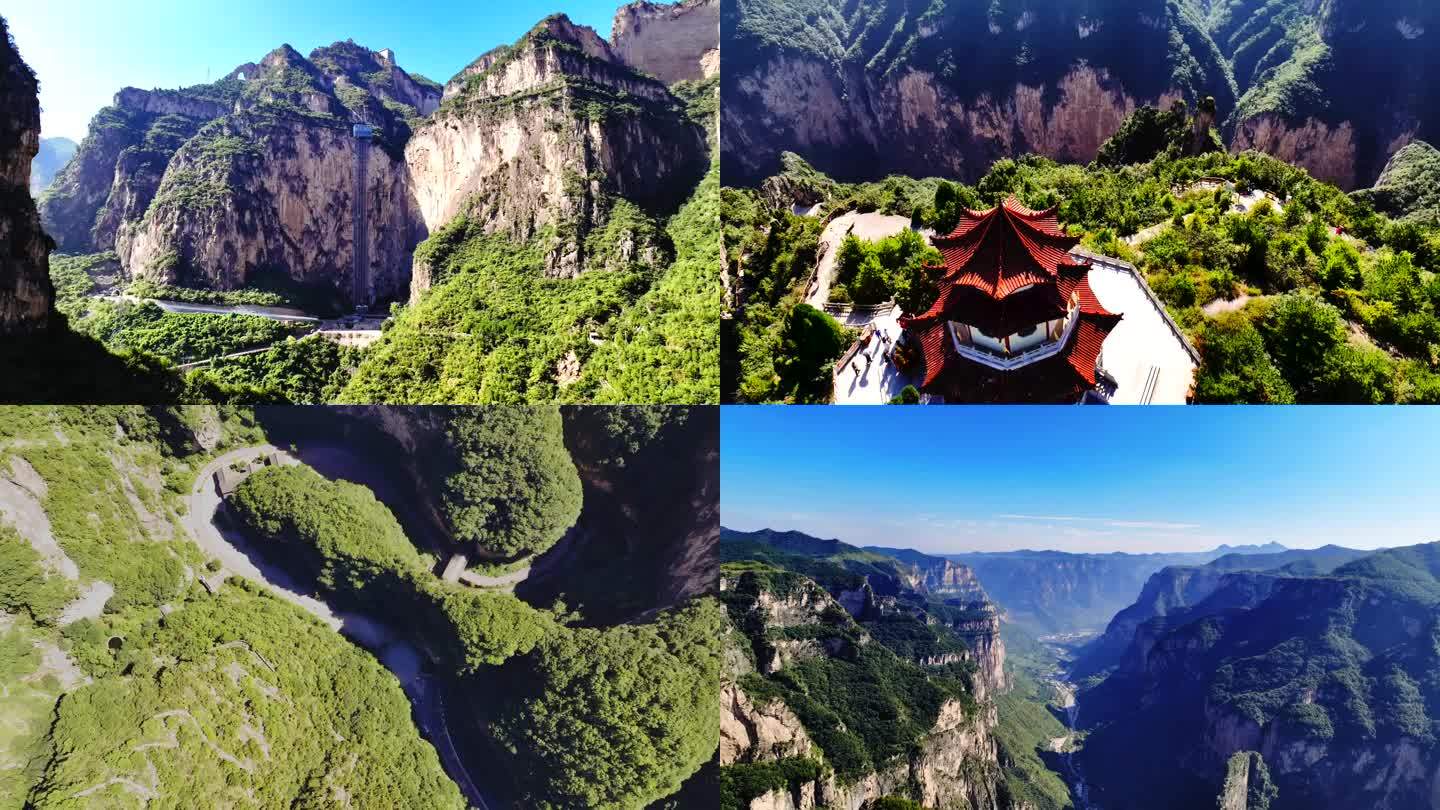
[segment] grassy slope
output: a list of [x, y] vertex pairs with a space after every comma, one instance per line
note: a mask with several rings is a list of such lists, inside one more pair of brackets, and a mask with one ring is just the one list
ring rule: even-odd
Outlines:
[[[208, 409], [149, 411], [137, 408], [6, 408], [0, 421], [0, 454], [7, 469], [23, 458], [47, 483], [42, 503], [60, 547], [79, 567], [81, 586], [100, 579], [116, 588], [104, 615], [57, 629], [54, 605], [0, 633], [0, 669], [8, 712], [0, 747], [7, 761], [29, 762], [0, 783], [0, 805], [71, 806], [73, 794], [101, 784], [91, 799], [122, 804], [151, 792], [181, 806], [207, 804], [222, 796], [244, 807], [321, 800], [339, 790], [380, 804], [424, 801], [459, 807], [459, 795], [409, 721], [409, 707], [394, 679], [378, 663], [296, 608], [250, 589], [229, 586], [212, 596], [193, 579], [205, 562], [176, 522], [179, 496], [190, 489], [195, 469], [211, 454], [194, 443], [192, 429], [220, 430], [230, 442], [253, 439], [253, 426]], [[38, 664], [16, 637], [57, 651]], [[115, 777], [134, 780], [141, 792], [128, 792]]]

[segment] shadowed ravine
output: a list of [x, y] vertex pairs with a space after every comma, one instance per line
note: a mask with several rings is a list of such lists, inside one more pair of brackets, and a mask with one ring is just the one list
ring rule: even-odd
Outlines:
[[448, 775], [456, 782], [472, 806], [485, 810], [502, 805], [486, 800], [450, 735], [440, 683], [431, 676], [429, 662], [422, 652], [384, 618], [351, 611], [339, 611], [298, 583], [285, 571], [265, 560], [243, 535], [217, 524], [218, 511], [223, 500], [213, 480], [216, 472], [235, 463], [247, 463], [272, 454], [283, 464], [301, 464], [299, 460], [270, 444], [246, 447], [229, 452], [208, 463], [197, 476], [196, 486], [187, 499], [183, 522], [203, 552], [222, 563], [221, 575], [236, 574], [268, 586], [282, 598], [301, 607], [370, 653], [397, 678], [411, 703], [416, 724], [422, 736], [434, 746]]

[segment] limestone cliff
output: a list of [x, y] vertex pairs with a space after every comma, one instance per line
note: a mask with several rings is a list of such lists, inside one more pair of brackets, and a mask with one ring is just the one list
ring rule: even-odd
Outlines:
[[[784, 681], [786, 671], [803, 663], [812, 671], [817, 659], [832, 659], [836, 678], [854, 666], [866, 671], [868, 660], [888, 658], [892, 654], [853, 619], [840, 600], [803, 574], [741, 564], [721, 574], [721, 592], [733, 626], [727, 634], [720, 702], [721, 765], [743, 767], [760, 763], [823, 761], [829, 756], [802, 715], [820, 724], [819, 731], [828, 733], [824, 697], [817, 693], [799, 711], [758, 677], [776, 675]], [[841, 808], [857, 810], [884, 796], [907, 796], [930, 808], [952, 807], [991, 810], [1009, 806], [1002, 796], [998, 747], [991, 733], [998, 720], [984, 673], [975, 679], [971, 699], [944, 699], [904, 755], [890, 757], [863, 772], [821, 769], [814, 774], [760, 794], [742, 797], [750, 810], [797, 810], [801, 808]], [[849, 598], [876, 627], [886, 627], [886, 616], [909, 609], [888, 596], [874, 597], [867, 587], [843, 595], [868, 594], [868, 598]], [[924, 662], [907, 677], [924, 679], [924, 667], [944, 667], [949, 661]], [[982, 622], [955, 629], [985, 636], [990, 628]], [[903, 711], [924, 711], [913, 706]]]
[[89, 132], [70, 161], [39, 201], [42, 219], [62, 251], [80, 253], [113, 249], [120, 223], [142, 218], [155, 194], [170, 158], [202, 125], [226, 114], [239, 96], [238, 82], [223, 80], [214, 84], [175, 90], [120, 89], [111, 103], [91, 120]]
[[[562, 15], [546, 19], [514, 45], [489, 52], [449, 81], [441, 109], [416, 131], [405, 151], [411, 189], [426, 231], [433, 232], [463, 215], [470, 227], [523, 240], [545, 239], [547, 275], [573, 277], [587, 269], [587, 237], [604, 227], [621, 198], [652, 213], [667, 213], [679, 204], [702, 175], [706, 165], [705, 132], [686, 116], [683, 105], [660, 83], [629, 70], [591, 29], [575, 25]], [[623, 255], [659, 259], [659, 246], [646, 242], [633, 231]], [[421, 294], [435, 281], [426, 266], [417, 267], [411, 296]]]
[[1299, 165], [1347, 190], [1372, 183], [1390, 157], [1412, 140], [1440, 138], [1440, 100], [1432, 90], [1440, 70], [1440, 6], [1426, 0], [1146, 0], [917, 4], [894, 0], [863, 0], [797, 13], [779, 0], [738, 0], [721, 15], [726, 61], [722, 150], [737, 182], [754, 182], [777, 171], [781, 152], [793, 151], [841, 180], [877, 179], [892, 171], [917, 176], [941, 174], [973, 182], [998, 158], [1036, 153], [1062, 161], [1087, 163], [1132, 108], [1145, 103], [1165, 108], [1177, 97], [1192, 103], [1214, 96], [1223, 135], [1235, 150], [1258, 149]]
[[[398, 294], [407, 288], [409, 256], [418, 234], [401, 158], [411, 121], [438, 106], [439, 87], [417, 81], [396, 66], [393, 55], [344, 42], [313, 51], [308, 59], [284, 45], [257, 63], [244, 64], [217, 83], [172, 91], [123, 89], [96, 118], [77, 155], [42, 201], [42, 213], [64, 249], [76, 251], [115, 249], [130, 276], [222, 290], [252, 285], [262, 276], [281, 286], [305, 288], [334, 303], [361, 303]], [[365, 207], [367, 265], [359, 282], [352, 276], [356, 249], [353, 219], [357, 205]], [[370, 122], [376, 131], [373, 147], [351, 136], [355, 122]], [[367, 156], [366, 187], [356, 189], [360, 151]]]
[[997, 610], [993, 604], [987, 602], [978, 604], [965, 615], [950, 620], [947, 624], [951, 631], [965, 642], [977, 666], [976, 691], [977, 699], [983, 701], [993, 695], [1009, 689], [1005, 670], [1006, 650], [1001, 631], [1001, 625]]
[[781, 700], [755, 701], [735, 682], [727, 680], [722, 682], [720, 697], [720, 755], [722, 766], [740, 762], [761, 762], [793, 757], [809, 756], [814, 750], [814, 744], [797, 717]]
[[1268, 771], [1263, 758], [1258, 752], [1242, 751], [1232, 755], [1228, 762], [1226, 778], [1218, 802], [1219, 810], [1267, 810], [1277, 792], [1270, 781]]
[[611, 46], [618, 57], [627, 65], [656, 77], [668, 85], [683, 81], [696, 81], [715, 75], [719, 68], [718, 47], [720, 0], [683, 0], [677, 3], [660, 3], [638, 0], [622, 7], [617, 11], [611, 35]]
[[820, 170], [844, 180], [877, 179], [889, 173], [954, 177], [973, 183], [999, 158], [1034, 152], [1060, 161], [1089, 162], [1135, 107], [1215, 96], [1222, 110], [1231, 108], [1234, 92], [1221, 57], [1195, 19], [1163, 0], [1130, 0], [1119, 2], [912, 4], [894, 0], [868, 0], [820, 10], [803, 18], [775, 0], [750, 0], [727, 8], [721, 19], [726, 68], [721, 78], [727, 110], [721, 133], [723, 158], [739, 180], [757, 180], [776, 171], [782, 151], [796, 151]]
[[7, 112], [0, 120], [0, 335], [22, 335], [47, 330], [54, 313], [54, 291], [49, 278], [48, 257], [53, 244], [43, 232], [30, 191], [31, 164], [39, 149], [40, 113], [35, 76], [16, 51], [4, 19], [0, 17], [0, 108]]
[[786, 149], [803, 154], [822, 169], [848, 176], [847, 166], [871, 163], [874, 172], [890, 171], [919, 176], [941, 175], [975, 181], [999, 158], [1034, 152], [1064, 162], [1089, 163], [1129, 114], [1142, 104], [1168, 106], [1180, 93], [1168, 91], [1154, 98], [1132, 94], [1104, 68], [1077, 66], [1051, 84], [1015, 84], [1006, 93], [966, 99], [951, 92], [928, 71], [910, 70], [898, 76], [876, 77], [855, 71], [844, 81], [836, 81], [828, 65], [809, 59], [779, 54], [762, 70], [737, 80], [743, 103], [732, 118], [729, 105], [721, 127], [722, 152], [750, 175], [764, 171], [774, 153], [763, 144], [774, 136], [762, 123], [768, 119], [782, 124]]

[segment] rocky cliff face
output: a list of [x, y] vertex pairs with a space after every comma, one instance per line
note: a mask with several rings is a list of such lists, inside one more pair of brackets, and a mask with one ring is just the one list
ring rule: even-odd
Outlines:
[[1268, 771], [1263, 758], [1258, 752], [1242, 751], [1233, 755], [1228, 762], [1226, 778], [1218, 802], [1219, 810], [1267, 810], [1276, 793], [1269, 779]]
[[815, 749], [812, 741], [799, 720], [783, 702], [777, 700], [756, 702], [735, 682], [726, 680], [722, 683], [720, 695], [720, 759], [722, 766], [740, 762], [762, 762], [794, 757], [809, 756]]
[[[415, 81], [394, 63], [393, 53], [377, 53], [348, 42], [317, 49], [308, 60], [286, 45], [259, 62], [242, 65], [218, 83], [175, 91], [122, 90], [96, 118], [78, 154], [42, 202], [43, 215], [65, 250], [79, 251], [116, 249], [128, 274], [163, 282], [225, 290], [248, 286], [264, 275], [281, 284], [310, 288], [335, 301], [355, 303], [396, 295], [407, 288], [409, 256], [418, 234], [401, 155], [411, 120], [438, 106], [440, 88]], [[366, 209], [365, 245], [369, 263], [358, 286], [353, 276], [356, 249], [353, 219], [358, 206]], [[364, 121], [377, 128], [373, 146], [352, 137], [351, 124]], [[357, 190], [356, 178], [362, 149], [367, 163], [365, 188]]]
[[972, 611], [973, 615], [948, 623], [951, 630], [966, 642], [977, 665], [977, 699], [982, 701], [1009, 688], [1005, 671], [1006, 649], [1001, 633], [1001, 624], [994, 605], [984, 602], [982, 607]]
[[[900, 616], [927, 623], [937, 621], [890, 596], [875, 596], [867, 585], [835, 595], [802, 574], [765, 568], [739, 569], [721, 574], [721, 591], [732, 623], [722, 675], [720, 718], [722, 766], [803, 758], [823, 760], [826, 756], [791, 706], [779, 697], [756, 698], [745, 691], [748, 678], [779, 673], [802, 662], [827, 657], [840, 667], [859, 666], [869, 655], [891, 656], [890, 651], [863, 628], [880, 628]], [[991, 694], [1003, 677], [1003, 645], [998, 644], [998, 622], [992, 612], [952, 623], [952, 630], [974, 646], [981, 672], [974, 680], [973, 703], [948, 698], [939, 708], [933, 723], [915, 742], [909, 752], [861, 774], [840, 778], [828, 767], [816, 778], [792, 784], [749, 799], [749, 809], [795, 810], [822, 807], [858, 810], [885, 796], [908, 796], [928, 807], [959, 807], [990, 810], [1009, 806], [1001, 796], [998, 748], [991, 731], [999, 721]], [[972, 656], [962, 653], [959, 658], [918, 663], [929, 668]], [[859, 624], [851, 614], [865, 618]]]
[[614, 52], [627, 65], [656, 77], [668, 85], [681, 81], [696, 81], [718, 73], [718, 41], [720, 10], [720, 0], [683, 0], [677, 3], [657, 3], [640, 0], [621, 7], [617, 12], [612, 30], [611, 45]]
[[[1348, 190], [1372, 184], [1392, 155], [1417, 138], [1433, 138], [1440, 130], [1440, 100], [1432, 86], [1440, 68], [1435, 42], [1440, 23], [1440, 9], [1422, 0], [1287, 0], [1240, 12], [1234, 16], [1244, 24], [1226, 41], [1224, 28], [1216, 34], [1222, 48], [1238, 45], [1232, 62], [1244, 93], [1231, 120], [1235, 149], [1257, 148], [1304, 167], [1314, 175]], [[1273, 48], [1256, 61], [1255, 52]]]
[[[1106, 4], [1083, 2], [965, 4], [931, 8], [890, 0], [868, 0], [818, 12], [805, 20], [771, 0], [747, 0], [727, 9], [721, 21], [727, 71], [721, 76], [727, 112], [722, 125], [722, 152], [743, 181], [774, 174], [781, 151], [796, 151], [821, 170], [843, 179], [876, 179], [892, 171], [914, 175], [942, 175], [975, 181], [997, 158], [1035, 152], [1062, 161], [1089, 162], [1135, 107], [1214, 95], [1224, 109], [1234, 101], [1221, 57], [1192, 18], [1164, 2], [1145, 0]], [[1171, 43], [1186, 45], [1185, 56], [1172, 52]], [[831, 36], [811, 34], [817, 26]]]
[[1390, 156], [1416, 138], [1436, 138], [1440, 122], [1440, 97], [1433, 88], [1440, 65], [1440, 8], [1423, 0], [1239, 0], [1222, 4], [1203, 0], [1092, 2], [1084, 0], [1006, 1], [933, 7], [890, 0], [861, 0], [801, 17], [773, 0], [740, 0], [721, 17], [727, 64], [722, 148], [737, 177], [749, 182], [774, 173], [781, 150], [797, 151], [821, 170], [843, 179], [877, 179], [887, 173], [940, 174], [973, 181], [997, 158], [1034, 152], [1063, 161], [1088, 162], [1134, 106], [1215, 97], [1224, 134], [1235, 149], [1265, 150], [1347, 190], [1372, 183]]
[[[1081, 757], [1087, 774], [1098, 787], [1096, 803], [1123, 809], [1153, 806], [1158, 797], [1210, 787], [1199, 795], [1214, 795], [1228, 776], [1237, 777], [1231, 757], [1238, 752], [1259, 752], [1280, 794], [1272, 808], [1434, 807], [1434, 781], [1439, 773], [1430, 728], [1440, 697], [1429, 681], [1437, 629], [1433, 607], [1440, 591], [1433, 576], [1440, 568], [1440, 551], [1424, 546], [1380, 553], [1340, 567], [1329, 577], [1284, 577], [1248, 572], [1231, 573], [1209, 599], [1187, 612], [1144, 623], [1118, 672], [1080, 698], [1085, 723], [1092, 728]], [[1135, 751], [1137, 738], [1154, 744], [1122, 767], [1113, 761], [1120, 751]]]
[[800, 152], [824, 171], [850, 178], [865, 164], [876, 167], [862, 173], [866, 177], [883, 172], [954, 177], [974, 182], [999, 158], [1034, 152], [1064, 162], [1089, 162], [1130, 113], [1143, 104], [1167, 105], [1181, 93], [1168, 90], [1157, 97], [1135, 96], [1102, 67], [1076, 66], [1052, 84], [1016, 84], [1003, 94], [964, 98], [949, 90], [930, 72], [910, 69], [900, 76], [877, 77], [854, 70], [842, 81], [821, 61], [779, 54], [761, 69], [736, 81], [741, 103], [732, 116], [729, 93], [720, 135], [728, 166], [731, 155], [746, 176], [756, 176], [774, 167], [774, 130], [764, 126], [766, 120], [781, 124], [783, 149]]
[[223, 80], [211, 85], [175, 91], [148, 91], [126, 87], [116, 94], [111, 106], [101, 110], [91, 122], [89, 133], [74, 156], [40, 200], [41, 217], [62, 251], [79, 253], [113, 249], [120, 223], [142, 218], [174, 153], [206, 123], [225, 114], [239, 97], [239, 82]]
[[46, 330], [54, 313], [54, 291], [49, 278], [48, 257], [53, 244], [43, 231], [29, 190], [32, 161], [39, 150], [40, 114], [35, 76], [16, 52], [4, 20], [0, 17], [0, 108], [7, 112], [0, 120], [0, 335], [22, 335]]
[[[431, 233], [463, 215], [472, 227], [524, 241], [540, 237], [547, 242], [547, 274], [568, 278], [588, 269], [586, 239], [609, 222], [619, 197], [652, 212], [664, 213], [679, 204], [705, 170], [705, 132], [687, 118], [681, 103], [661, 84], [630, 71], [595, 33], [559, 15], [547, 19], [514, 45], [486, 54], [447, 83], [442, 109], [418, 130], [405, 151], [412, 192], [425, 227]], [[622, 255], [658, 259], [658, 247], [632, 231]], [[434, 281], [425, 268], [418, 268], [413, 293], [420, 294]]]
[[911, 550], [879, 547], [867, 547], [867, 549], [893, 557], [904, 565], [902, 573], [906, 586], [916, 591], [944, 599], [951, 599], [966, 602], [988, 602], [989, 597], [971, 566], [950, 559], [928, 555]]
[[[859, 810], [886, 796], [911, 796], [924, 807], [961, 807], [976, 810], [998, 810], [1006, 805], [998, 790], [999, 771], [998, 750], [990, 731], [997, 722], [993, 705], [982, 714], [967, 713], [958, 701], [947, 701], [941, 708], [936, 722], [909, 756], [853, 782], [844, 782], [833, 775], [764, 794], [752, 800], [748, 810], [809, 810], [813, 808], [833, 808], [837, 810]], [[732, 759], [724, 759], [726, 739], [722, 730], [722, 766], [744, 761], [760, 762], [778, 759], [781, 752], [810, 752], [813, 747], [796, 718], [780, 703], [757, 708], [732, 687], [722, 688], [722, 707], [728, 693], [739, 697], [727, 705], [738, 713], [727, 723], [722, 713], [722, 727], [756, 731], [755, 737], [745, 737], [743, 732], [728, 737]], [[737, 745], [751, 738], [757, 745], [742, 748]]]

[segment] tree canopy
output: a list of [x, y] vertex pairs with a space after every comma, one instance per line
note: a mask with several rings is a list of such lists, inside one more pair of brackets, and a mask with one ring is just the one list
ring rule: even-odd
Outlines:
[[557, 542], [578, 518], [582, 502], [581, 481], [564, 443], [562, 416], [555, 406], [495, 406], [452, 411], [445, 428], [451, 458], [444, 463], [440, 490], [442, 508], [457, 541], [473, 543], [490, 555], [516, 557], [543, 552]]
[[510, 676], [517, 687], [515, 697], [493, 724], [496, 738], [519, 755], [518, 778], [525, 792], [527, 806], [542, 808], [634, 808], [671, 794], [716, 751], [715, 702], [718, 686], [722, 608], [708, 597], [661, 615], [654, 623], [598, 629], [580, 629], [547, 637], [531, 654], [513, 664]]

